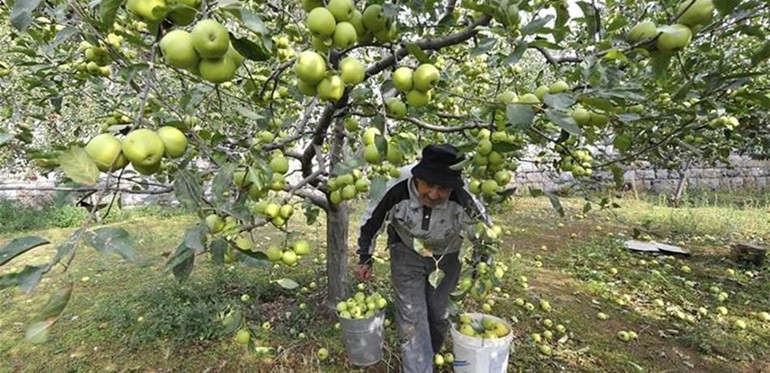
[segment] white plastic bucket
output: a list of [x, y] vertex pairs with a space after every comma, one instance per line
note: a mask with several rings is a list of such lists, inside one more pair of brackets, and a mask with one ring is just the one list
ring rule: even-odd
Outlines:
[[489, 315], [477, 313], [466, 313], [472, 320], [478, 321], [484, 318], [489, 318], [505, 324], [511, 332], [503, 338], [489, 339], [485, 339], [467, 336], [460, 333], [457, 329], [457, 325], [452, 325], [451, 332], [453, 343], [453, 348], [454, 360], [453, 364], [454, 372], [465, 373], [505, 373], [507, 370], [509, 354], [513, 338], [513, 334], [510, 325], [502, 319]]
[[351, 364], [362, 367], [374, 365], [382, 359], [384, 312], [378, 312], [375, 316], [365, 319], [351, 319], [339, 317], [342, 333], [343, 341]]

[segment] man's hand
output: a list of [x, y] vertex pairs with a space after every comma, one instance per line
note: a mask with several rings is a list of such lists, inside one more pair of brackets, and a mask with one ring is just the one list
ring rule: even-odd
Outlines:
[[370, 281], [373, 276], [372, 265], [370, 264], [357, 264], [353, 270], [355, 278], [360, 282], [366, 282]]

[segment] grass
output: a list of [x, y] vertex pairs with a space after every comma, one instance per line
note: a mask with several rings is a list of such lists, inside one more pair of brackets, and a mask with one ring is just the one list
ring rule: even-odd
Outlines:
[[[686, 196], [683, 208], [666, 207], [665, 199], [654, 196], [618, 199], [619, 209], [582, 212], [585, 201], [573, 197], [561, 200], [568, 217], [557, 216], [546, 198], [517, 198], [493, 212], [493, 220], [504, 228], [504, 251], [495, 259], [509, 269], [494, 297], [492, 313], [511, 322], [514, 333], [514, 350], [510, 356], [509, 371], [634, 372], [745, 372], [770, 370], [770, 324], [759, 321], [755, 312], [770, 312], [770, 269], [743, 267], [727, 259], [730, 244], [737, 242], [765, 243], [770, 238], [769, 199], [766, 195], [743, 195], [742, 199], [706, 194]], [[317, 250], [294, 268], [249, 268], [238, 265], [214, 267], [205, 255], [198, 255], [191, 280], [180, 286], [162, 266], [195, 218], [171, 210], [139, 210], [108, 218], [108, 224], [124, 227], [136, 237], [137, 261], [128, 263], [116, 255], [104, 255], [82, 246], [68, 272], [56, 267], [29, 296], [14, 289], [0, 290], [0, 362], [0, 372], [55, 371], [193, 370], [240, 371], [298, 371], [328, 372], [351, 371], [333, 316], [322, 306], [325, 293], [323, 225], [306, 226], [296, 217], [291, 223]], [[53, 291], [69, 281], [75, 285], [73, 298], [44, 345], [31, 345], [22, 341], [26, 324]], [[624, 249], [621, 241], [636, 231], [656, 240], [681, 244], [694, 255], [684, 258], [634, 254]], [[50, 224], [20, 232], [0, 232], [0, 244], [23, 235], [38, 234], [57, 243], [73, 231]], [[43, 263], [55, 254], [53, 246], [34, 249], [0, 268], [0, 275], [17, 270], [28, 264]], [[400, 364], [395, 329], [386, 329], [385, 357], [369, 371], [395, 371]], [[534, 342], [533, 333], [543, 334], [545, 318], [565, 326], [568, 332], [549, 341]], [[259, 249], [285, 238], [280, 233], [266, 229], [253, 235]], [[551, 303], [553, 311], [527, 310], [514, 304], [517, 297], [537, 305], [542, 299]], [[249, 328], [253, 338], [248, 348], [236, 344], [231, 337], [238, 328]], [[375, 269], [381, 290], [387, 293], [388, 263], [381, 262]], [[283, 277], [295, 279], [301, 287], [289, 291], [273, 282]], [[638, 332], [638, 340], [623, 342], [615, 337], [619, 330]], [[323, 346], [331, 351], [330, 361], [319, 362], [314, 353]], [[477, 311], [481, 305], [468, 299], [462, 306], [466, 311]], [[552, 356], [541, 355], [538, 344], [552, 345]], [[351, 253], [357, 234], [351, 225]], [[728, 315], [717, 315], [717, 307], [727, 307]], [[610, 316], [605, 322], [596, 318], [600, 311]], [[747, 324], [745, 330], [735, 327], [739, 318]], [[729, 295], [723, 302], [717, 297], [721, 291]]]

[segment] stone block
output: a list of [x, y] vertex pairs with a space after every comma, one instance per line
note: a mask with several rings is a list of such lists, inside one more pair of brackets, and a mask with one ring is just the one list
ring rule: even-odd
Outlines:
[[655, 171], [655, 175], [657, 179], [667, 179], [669, 176], [669, 171], [665, 169], [660, 169]]

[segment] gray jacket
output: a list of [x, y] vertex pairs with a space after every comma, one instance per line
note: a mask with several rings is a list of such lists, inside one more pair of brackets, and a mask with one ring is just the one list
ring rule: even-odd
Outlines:
[[388, 246], [398, 242], [425, 255], [430, 254], [437, 256], [460, 251], [463, 237], [475, 238], [475, 224], [481, 220], [489, 225], [489, 219], [483, 207], [468, 190], [467, 185], [463, 188], [453, 190], [448, 200], [434, 208], [423, 207], [411, 171], [413, 165], [403, 168], [399, 179], [390, 181], [382, 195], [371, 201], [362, 217], [357, 252], [361, 263], [369, 262], [375, 249], [376, 238], [381, 232], [385, 222], [389, 222], [388, 229]]

